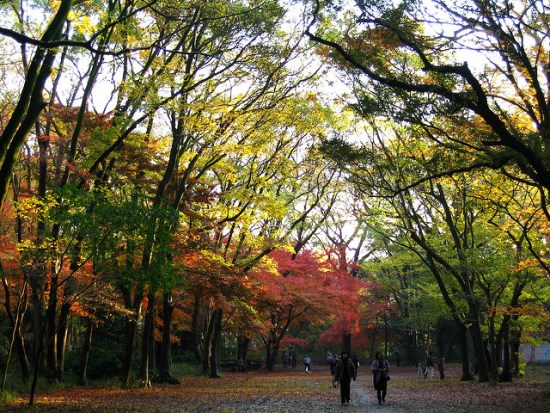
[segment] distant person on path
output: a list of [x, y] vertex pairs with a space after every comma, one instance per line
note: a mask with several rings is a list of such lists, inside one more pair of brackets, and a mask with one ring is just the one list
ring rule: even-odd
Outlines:
[[340, 391], [341, 401], [342, 405], [350, 403], [350, 390], [351, 380], [356, 380], [356, 371], [347, 351], [343, 350], [336, 366], [336, 376], [340, 384]]
[[396, 362], [396, 367], [399, 367], [401, 362], [401, 355], [399, 350], [396, 350], [395, 354]]
[[289, 352], [289, 361], [292, 368], [295, 368], [297, 364], [297, 354], [296, 350], [292, 349]]
[[389, 364], [387, 360], [383, 356], [382, 352], [377, 352], [371, 368], [373, 375], [373, 381], [374, 387], [377, 392], [377, 398], [379, 404], [385, 403], [385, 400], [387, 392], [387, 379], [389, 371]]
[[426, 379], [427, 377], [428, 381], [433, 381], [434, 379], [435, 364], [433, 352], [431, 350], [428, 354], [426, 362], [426, 366], [427, 372]]
[[338, 382], [338, 378], [336, 375], [336, 366], [338, 362], [338, 358], [337, 354], [334, 354], [331, 358], [329, 362], [330, 369], [330, 373], [332, 378], [332, 384], [335, 389], [338, 385], [339, 381]]
[[283, 365], [286, 369], [288, 366], [288, 359], [289, 357], [286, 352], [287, 351], [283, 351], [282, 354], [281, 358], [282, 358]]
[[437, 366], [440, 376], [440, 380], [444, 380], [445, 378], [445, 360], [442, 354], [439, 358], [438, 361]]
[[353, 364], [355, 369], [356, 374], [357, 376], [358, 372], [359, 362], [357, 357], [354, 353], [351, 358]]
[[417, 365], [417, 376], [419, 377], [423, 377], [424, 375], [424, 368], [420, 362]]
[[306, 373], [310, 373], [311, 365], [311, 360], [306, 354], [303, 360], [304, 368]]

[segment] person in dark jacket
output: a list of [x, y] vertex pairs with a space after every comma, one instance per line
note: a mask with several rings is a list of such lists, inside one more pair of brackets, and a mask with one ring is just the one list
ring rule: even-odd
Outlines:
[[349, 356], [349, 351], [343, 350], [336, 366], [336, 376], [338, 378], [340, 385], [340, 391], [341, 401], [342, 405], [350, 403], [350, 390], [351, 380], [356, 380], [356, 371], [352, 361]]
[[385, 403], [385, 401], [387, 390], [387, 379], [389, 371], [389, 364], [381, 352], [377, 352], [371, 368], [373, 375], [373, 381], [374, 387], [377, 392], [378, 403], [380, 404]]
[[444, 380], [445, 378], [445, 359], [442, 354], [440, 356], [437, 363], [437, 367], [440, 374], [440, 380]]

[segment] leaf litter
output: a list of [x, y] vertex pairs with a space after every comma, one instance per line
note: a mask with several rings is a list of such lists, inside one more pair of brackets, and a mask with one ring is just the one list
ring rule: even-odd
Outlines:
[[269, 373], [262, 370], [245, 373], [226, 373], [219, 379], [200, 377], [182, 377], [180, 385], [158, 385], [151, 388], [124, 389], [118, 388], [77, 388], [54, 391], [38, 395], [33, 406], [28, 406], [28, 395], [21, 395], [15, 403], [0, 406], [0, 413], [36, 412], [45, 413], [137, 413], [236, 412], [320, 412], [357, 412], [374, 411], [382, 413], [442, 413], [446, 412], [457, 413], [516, 413], [543, 413], [550, 412], [550, 365], [538, 366], [527, 373], [524, 378], [517, 379], [512, 383], [498, 383], [495, 387], [487, 383], [461, 382], [459, 365], [449, 365], [446, 380], [430, 382], [416, 376], [416, 369], [412, 367], [393, 368], [386, 404], [378, 405], [369, 372], [366, 367], [360, 367], [357, 381], [352, 383], [350, 406], [340, 406], [339, 389], [333, 388], [327, 366], [316, 366], [309, 375], [298, 369], [279, 369], [275, 372]]

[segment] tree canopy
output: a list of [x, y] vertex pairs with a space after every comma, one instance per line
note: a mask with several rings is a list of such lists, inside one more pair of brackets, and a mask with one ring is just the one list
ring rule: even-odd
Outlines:
[[[321, 353], [341, 346], [367, 359], [380, 349], [389, 355], [401, 351], [407, 363], [417, 363], [431, 349], [461, 362], [463, 380], [508, 381], [521, 373], [520, 345], [547, 340], [550, 264], [548, 257], [550, 175], [549, 10], [543, 1], [486, 2], [433, 0], [397, 3], [381, 1], [175, 1], [46, 2], [30, 1], [0, 3], [0, 43], [7, 52], [0, 57], [0, 268], [3, 329], [0, 344], [5, 355], [3, 390], [16, 354], [20, 373], [33, 399], [37, 380], [62, 381], [71, 368], [82, 383], [95, 374], [118, 376], [123, 384], [178, 381], [171, 372], [173, 358], [184, 355], [210, 377], [217, 377], [229, 357], [240, 371], [248, 369], [255, 358], [272, 371], [283, 353], [295, 348]], [[93, 353], [116, 344], [118, 351], [98, 356]]]

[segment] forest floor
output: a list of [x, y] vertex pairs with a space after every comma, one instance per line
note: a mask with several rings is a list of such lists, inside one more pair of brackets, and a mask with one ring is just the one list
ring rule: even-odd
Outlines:
[[118, 388], [92, 387], [49, 391], [38, 395], [33, 406], [28, 406], [28, 395], [21, 395], [17, 401], [9, 405], [0, 405], [0, 412], [19, 413], [23, 412], [58, 413], [166, 413], [201, 412], [355, 412], [404, 413], [414, 412], [431, 413], [545, 413], [550, 412], [550, 365], [527, 366], [526, 376], [511, 383], [499, 383], [494, 387], [486, 383], [460, 382], [460, 366], [450, 365], [446, 372], [446, 380], [429, 382], [416, 374], [415, 368], [409, 367], [392, 368], [386, 404], [378, 405], [373, 388], [370, 374], [367, 367], [360, 366], [357, 381], [351, 383], [351, 405], [341, 406], [338, 389], [333, 388], [327, 366], [316, 366], [309, 375], [299, 369], [279, 369], [271, 374], [261, 370], [245, 373], [224, 373], [221, 379], [211, 379], [203, 377], [182, 377], [180, 385], [159, 385], [149, 388], [122, 389]]

